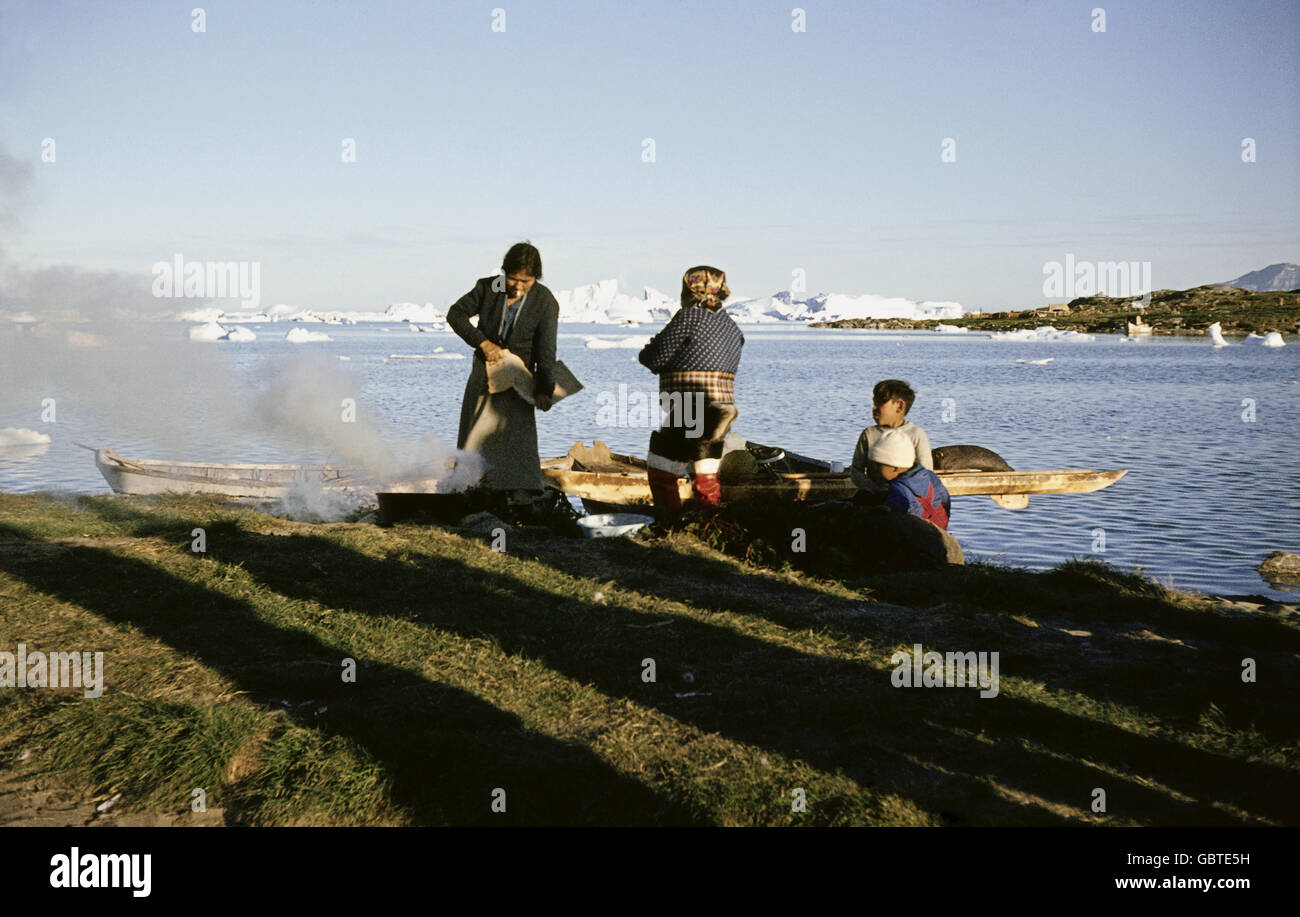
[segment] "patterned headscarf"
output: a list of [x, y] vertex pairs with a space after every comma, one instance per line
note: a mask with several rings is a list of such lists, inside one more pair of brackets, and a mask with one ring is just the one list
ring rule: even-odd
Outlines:
[[706, 266], [699, 266], [689, 269], [682, 277], [681, 306], [697, 305], [712, 309], [718, 309], [729, 296], [730, 291], [726, 284], [725, 273], [717, 268]]

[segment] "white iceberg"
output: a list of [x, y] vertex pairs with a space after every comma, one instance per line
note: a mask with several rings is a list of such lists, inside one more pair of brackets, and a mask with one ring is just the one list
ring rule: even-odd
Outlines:
[[257, 336], [255, 332], [243, 326], [236, 326], [229, 331], [223, 339], [232, 342], [250, 342], [256, 340]]
[[1252, 332], [1247, 337], [1243, 343], [1248, 344], [1271, 348], [1279, 348], [1285, 346], [1285, 342], [1279, 332], [1271, 332], [1265, 335], [1259, 335]]
[[723, 306], [737, 323], [759, 323], [779, 321], [809, 322], [848, 319], [942, 319], [961, 318], [964, 308], [957, 302], [915, 301], [901, 297], [889, 297], [876, 294], [855, 295], [828, 293], [797, 297], [791, 291], [783, 291], [769, 297], [742, 299], [734, 296]]
[[202, 341], [209, 342], [222, 340], [228, 334], [227, 330], [214, 320], [201, 325], [194, 326], [189, 329], [189, 340], [194, 341]]
[[610, 339], [591, 336], [584, 336], [585, 345], [587, 349], [640, 349], [650, 342], [650, 336], [638, 336]]
[[224, 317], [225, 313], [220, 307], [206, 307], [180, 313], [176, 317], [177, 320], [187, 322], [205, 324], [215, 322]]
[[445, 321], [446, 315], [446, 310], [437, 307], [432, 303], [421, 304], [409, 302], [391, 304], [376, 320], [391, 322], [402, 322], [437, 323]]
[[40, 445], [52, 443], [50, 435], [23, 428], [10, 428], [0, 429], [0, 447], [16, 447]]
[[329, 342], [333, 339], [328, 335], [322, 332], [318, 332], [310, 331], [304, 328], [293, 328], [286, 335], [284, 340], [293, 343], [320, 342]]
[[456, 360], [465, 359], [465, 354], [454, 352], [435, 352], [424, 354], [390, 354], [388, 360], [422, 360], [427, 359]]
[[1222, 336], [1221, 325], [1218, 321], [1208, 326], [1205, 333], [1210, 337], [1212, 344], [1215, 348], [1229, 346], [1228, 342]]
[[937, 333], [951, 334], [956, 333], [969, 333], [968, 327], [950, 325], [942, 323], [937, 323], [933, 330]]
[[1095, 335], [1082, 334], [1073, 330], [1059, 330], [1050, 325], [1036, 328], [1032, 330], [1026, 329], [1004, 332], [993, 332], [990, 336], [995, 340], [1037, 342], [1048, 341], [1089, 342], [1095, 340]]

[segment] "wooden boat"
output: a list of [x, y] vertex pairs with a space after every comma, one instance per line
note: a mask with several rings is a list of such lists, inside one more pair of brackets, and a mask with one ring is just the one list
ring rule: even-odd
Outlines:
[[[720, 479], [723, 501], [761, 499], [815, 502], [852, 499], [858, 490], [848, 471], [829, 471], [829, 463], [751, 443], [750, 449], [724, 456]], [[605, 444], [596, 440], [590, 448], [580, 441], [564, 456], [541, 460], [543, 478], [567, 494], [580, 497], [589, 511], [651, 504], [645, 459], [611, 452]], [[941, 470], [937, 472], [951, 496], [986, 495], [1005, 508], [1017, 509], [1027, 507], [1029, 495], [1090, 493], [1107, 487], [1125, 474], [1126, 470], [1097, 471], [1086, 469], [1038, 471], [989, 471]], [[685, 477], [677, 483], [683, 500], [692, 499], [691, 484]], [[763, 457], [779, 452], [780, 459]]]
[[[229, 463], [214, 463], [124, 458], [110, 448], [94, 449], [96, 465], [114, 492], [126, 494], [196, 493], [269, 500], [287, 496], [297, 488], [318, 486], [323, 489], [341, 491], [374, 489], [375, 482], [359, 469], [326, 465]], [[438, 478], [415, 478], [383, 484], [384, 489], [391, 492], [412, 493], [434, 492]]]

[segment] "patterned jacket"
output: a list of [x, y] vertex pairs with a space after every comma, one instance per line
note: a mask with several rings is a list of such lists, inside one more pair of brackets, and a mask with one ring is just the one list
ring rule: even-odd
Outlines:
[[722, 309], [713, 309], [697, 306], [681, 307], [670, 321], [640, 352], [638, 360], [660, 377], [660, 391], [704, 391], [709, 400], [724, 403], [734, 403], [734, 377], [739, 365], [744, 336], [732, 318]]
[[891, 481], [883, 504], [888, 508], [922, 517], [945, 531], [948, 526], [951, 508], [950, 495], [936, 473], [915, 463], [908, 471]]

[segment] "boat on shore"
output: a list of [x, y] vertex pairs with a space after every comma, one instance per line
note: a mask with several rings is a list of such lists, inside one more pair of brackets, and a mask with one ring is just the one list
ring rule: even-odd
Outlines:
[[[438, 494], [438, 477], [417, 477], [380, 483], [359, 468], [329, 465], [226, 463], [126, 458], [109, 448], [94, 449], [96, 466], [116, 493], [139, 495], [174, 493], [210, 494], [244, 499], [269, 500], [283, 498], [303, 489], [363, 493]], [[724, 455], [719, 475], [723, 501], [759, 500], [817, 502], [852, 499], [859, 489], [841, 465], [746, 441]], [[589, 512], [608, 512], [652, 504], [644, 458], [614, 453], [603, 442], [594, 441], [590, 447], [579, 441], [566, 455], [540, 460], [543, 479], [566, 494], [581, 498]], [[1090, 493], [1107, 487], [1125, 474], [1126, 470], [1069, 469], [1041, 471], [989, 470], [943, 467], [941, 462], [936, 472], [952, 496], [986, 495], [1005, 508], [1025, 508], [1030, 495]], [[690, 480], [684, 477], [677, 483], [684, 502], [693, 499]]]
[[[814, 502], [852, 499], [858, 490], [848, 471], [832, 470], [833, 464], [753, 443], [746, 443], [746, 448], [725, 454], [719, 474], [723, 502], [751, 499]], [[651, 497], [644, 458], [611, 452], [604, 442], [596, 441], [589, 447], [580, 441], [564, 456], [542, 459], [542, 477], [568, 495], [581, 498], [589, 512], [650, 505]], [[1068, 469], [1039, 471], [940, 469], [936, 472], [952, 496], [985, 495], [1006, 509], [1025, 508], [1031, 495], [1091, 493], [1109, 486], [1126, 474], [1126, 470]], [[684, 477], [677, 482], [683, 502], [692, 499], [691, 482]]]
[[[376, 482], [361, 469], [328, 465], [195, 462], [121, 457], [111, 448], [94, 449], [96, 466], [115, 493], [142, 495], [170, 493], [212, 494], [237, 498], [268, 500], [283, 498], [304, 489], [364, 492], [378, 489]], [[383, 483], [383, 490], [400, 493], [435, 492], [438, 478], [424, 477]]]

